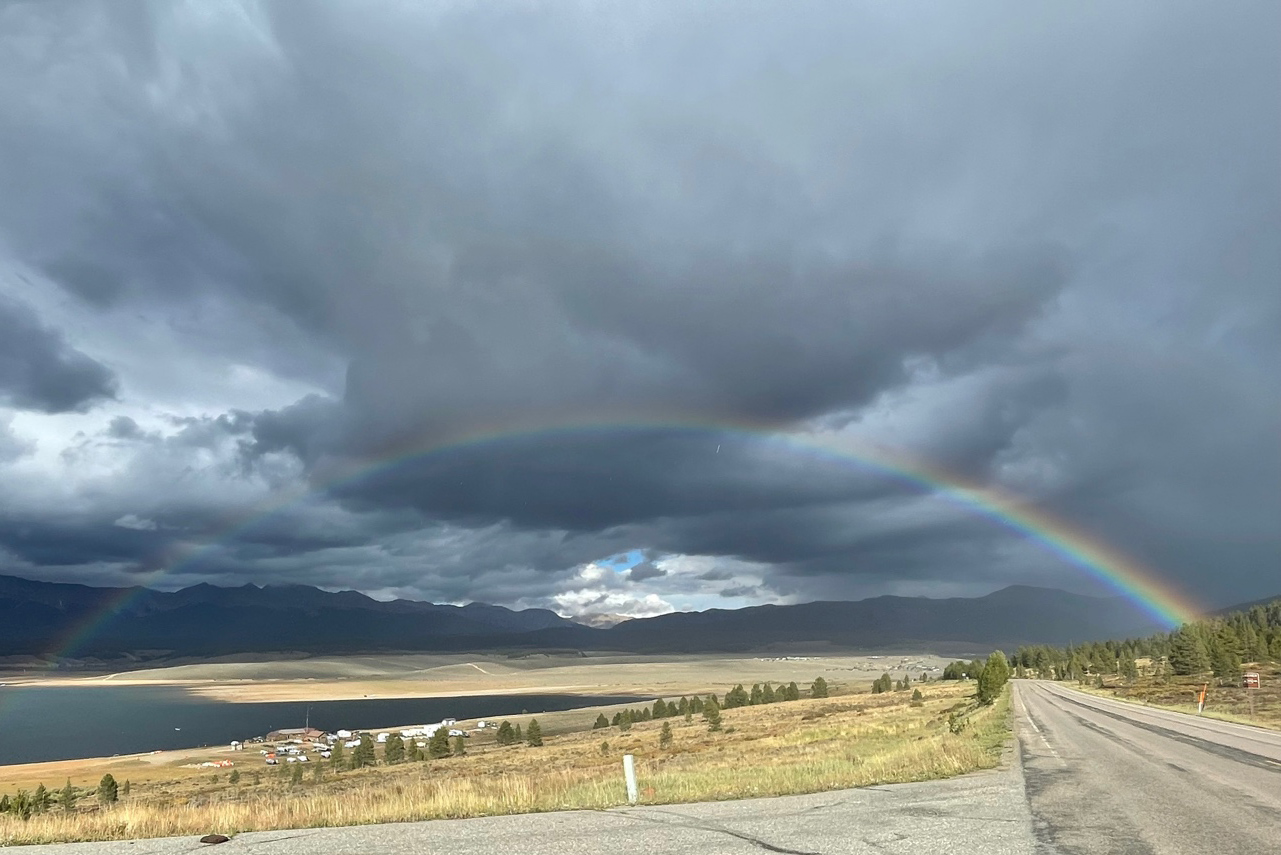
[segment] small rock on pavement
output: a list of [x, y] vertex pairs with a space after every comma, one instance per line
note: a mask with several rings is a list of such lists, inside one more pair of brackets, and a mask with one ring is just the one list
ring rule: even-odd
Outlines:
[[218, 844], [228, 842], [230, 838], [224, 835], [218, 834], [210, 834], [200, 838], [200, 842], [206, 844]]

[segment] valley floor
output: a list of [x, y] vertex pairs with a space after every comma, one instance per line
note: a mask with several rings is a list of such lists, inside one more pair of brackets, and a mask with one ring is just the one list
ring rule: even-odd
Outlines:
[[[300, 782], [284, 767], [265, 768], [246, 759], [234, 783], [226, 770], [191, 770], [169, 762], [113, 772], [119, 780], [131, 776], [131, 794], [115, 807], [100, 810], [88, 797], [69, 815], [57, 810], [25, 821], [0, 815], [0, 843], [123, 838], [353, 824], [611, 806], [626, 802], [618, 763], [625, 752], [637, 756], [642, 802], [653, 804], [809, 792], [870, 784], [932, 779], [996, 765], [1008, 733], [1007, 704], [975, 709], [972, 702], [973, 683], [924, 683], [919, 703], [908, 690], [871, 695], [861, 679], [836, 696], [724, 710], [722, 731], [712, 732], [701, 716], [667, 718], [620, 728], [590, 729], [596, 710], [539, 715], [546, 743], [543, 747], [496, 745], [491, 732], [468, 740], [464, 756], [338, 772], [325, 763], [311, 764]], [[0, 792], [9, 792], [21, 780], [30, 783], [30, 768], [18, 779], [12, 767], [0, 771]], [[41, 763], [48, 787], [58, 789], [68, 768]], [[78, 785], [91, 786], [100, 770], [84, 767]], [[671, 744], [660, 744], [664, 724], [671, 726]], [[510, 719], [528, 731], [528, 716]], [[808, 667], [815, 677], [823, 673], [813, 661]], [[730, 685], [720, 682], [714, 687], [721, 696]]]
[[922, 654], [862, 654], [810, 656], [680, 656], [536, 654], [509, 656], [498, 654], [442, 655], [436, 653], [375, 656], [325, 657], [269, 661], [200, 663], [84, 676], [16, 675], [2, 679], [12, 686], [176, 686], [206, 698], [230, 702], [343, 700], [367, 698], [426, 697], [519, 693], [590, 694], [633, 693], [655, 695], [721, 692], [726, 679], [746, 684], [768, 681], [776, 683], [822, 676], [840, 682], [870, 680], [886, 671], [918, 677], [922, 672], [936, 678], [949, 660]]

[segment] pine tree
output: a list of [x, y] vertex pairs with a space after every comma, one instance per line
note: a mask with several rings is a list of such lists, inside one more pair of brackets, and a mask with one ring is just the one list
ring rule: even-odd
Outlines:
[[683, 717], [686, 716], [690, 709], [690, 704], [688, 700], [685, 696], [681, 696], [678, 702], [676, 714]]
[[[763, 703], [763, 692], [761, 684], [757, 683], [752, 685], [748, 703], [751, 705], [759, 705]], [[727, 700], [727, 707], [728, 705], [728, 698]]]
[[337, 741], [332, 746], [329, 761], [331, 768], [340, 769], [344, 767], [346, 762], [345, 753], [345, 747], [343, 741]]
[[879, 694], [889, 691], [893, 686], [893, 681], [888, 673], [883, 673], [882, 676], [874, 680], [872, 684], [871, 690], [873, 694]]
[[514, 745], [524, 741], [524, 735], [523, 735], [521, 726], [519, 723], [515, 725], [514, 732], [515, 739], [514, 740]]
[[112, 775], [109, 773], [103, 776], [97, 788], [96, 793], [98, 801], [104, 805], [115, 804], [118, 800], [118, 787], [117, 783]]
[[384, 759], [387, 764], [394, 764], [402, 762], [405, 754], [405, 750], [403, 738], [398, 734], [394, 733], [389, 735], [384, 747]]
[[779, 700], [779, 699], [775, 690], [769, 682], [766, 682], [762, 689], [762, 703], [767, 704], [772, 704]]
[[793, 681], [788, 684], [786, 692], [787, 692], [786, 699], [788, 701], [796, 701], [800, 699], [800, 691], [797, 683]]
[[664, 721], [662, 728], [660, 732], [659, 745], [660, 749], [669, 749], [672, 743], [673, 736], [670, 722]]
[[303, 769], [301, 763], [294, 763], [292, 766], [290, 776], [290, 785], [297, 786], [301, 785], [303, 778]]
[[33, 794], [32, 803], [33, 813], [38, 814], [42, 814], [48, 811], [52, 805], [53, 799], [52, 795], [47, 789], [43, 783], [39, 783]]
[[704, 705], [703, 716], [708, 723], [708, 728], [710, 732], [720, 731], [722, 727], [721, 715], [719, 705], [715, 700], [714, 696]]
[[818, 676], [812, 684], [811, 689], [811, 698], [825, 698], [829, 697], [829, 690], [828, 685], [824, 678]]
[[610, 726], [610, 722], [602, 712], [598, 716], [593, 725], [593, 729], [602, 729]]
[[[76, 792], [68, 778], [67, 782], [60, 792], [59, 802], [64, 812], [71, 812], [74, 808], [76, 800]], [[5, 812], [1, 808], [0, 813]]]
[[531, 720], [527, 729], [526, 734], [527, 744], [531, 747], [542, 747], [543, 741], [540, 726], [535, 718]]
[[416, 739], [411, 737], [406, 744], [406, 760], [412, 762], [417, 762], [424, 759], [423, 753]]
[[10, 798], [7, 793], [0, 795], [0, 814], [6, 814], [11, 812], [11, 807], [12, 807]]
[[666, 717], [669, 715], [666, 702], [662, 698], [655, 700], [652, 710], [652, 715], [653, 719], [661, 719]]
[[349, 764], [352, 769], [374, 766], [376, 762], [375, 753], [375, 744], [371, 736], [367, 732], [359, 735], [359, 743], [352, 751]]
[[[438, 759], [446, 757], [450, 754], [449, 739], [448, 729], [442, 726], [437, 728], [432, 734], [428, 741], [427, 752], [429, 757], [433, 759]], [[502, 737], [502, 728], [500, 727], [499, 737]], [[508, 725], [505, 721], [503, 725]]]
[[233, 770], [230, 774], [228, 779], [228, 783], [234, 786], [239, 784], [241, 777], [239, 770]]
[[923, 696], [919, 688], [914, 690], [911, 699], [911, 705], [916, 706], [923, 706]]
[[515, 731], [509, 721], [503, 721], [499, 727], [496, 736], [496, 741], [498, 745], [509, 745], [515, 742]]
[[466, 739], [460, 735], [453, 738], [453, 756], [464, 756], [466, 753]]
[[1169, 640], [1170, 648], [1169, 657], [1171, 667], [1175, 675], [1198, 675], [1210, 670], [1211, 664], [1208, 652], [1202, 639], [1191, 627], [1185, 625], [1173, 633]]
[[121, 789], [121, 795], [125, 796], [129, 796], [131, 789], [131, 783], [129, 779], [126, 779]]
[[611, 726], [619, 726], [622, 718], [622, 711], [616, 712], [611, 720]]
[[704, 703], [700, 696], [695, 695], [690, 700], [690, 711], [695, 714], [702, 714]]

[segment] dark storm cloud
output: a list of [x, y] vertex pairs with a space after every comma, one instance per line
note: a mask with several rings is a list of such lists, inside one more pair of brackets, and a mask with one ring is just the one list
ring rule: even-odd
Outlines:
[[0, 402], [13, 407], [52, 413], [82, 410], [101, 400], [114, 397], [116, 390], [116, 379], [108, 368], [68, 344], [61, 334], [43, 324], [31, 308], [0, 294]]
[[630, 581], [635, 582], [642, 582], [649, 579], [658, 578], [667, 575], [667, 571], [655, 565], [652, 561], [646, 560], [632, 567], [627, 574]]
[[[34, 566], [100, 561], [156, 567], [176, 538], [225, 539], [184, 576], [265, 581], [272, 577], [456, 599], [548, 600], [572, 582], [583, 609], [697, 580], [708, 597], [859, 596], [906, 583], [976, 590], [1070, 570], [990, 521], [939, 507], [897, 480], [723, 429], [663, 428], [532, 433], [545, 425], [663, 423], [833, 430], [1028, 497], [1141, 558], [1210, 600], [1261, 595], [1281, 547], [1277, 396], [1267, 394], [1281, 360], [1281, 191], [1274, 4], [1023, 7], [999, 2], [930, 9], [690, 4], [591, 8], [209, 4], [203, 12], [140, 3], [22, 4], [0, 10], [0, 255], [50, 283], [40, 310], [81, 313], [80, 334], [172, 371], [186, 399], [155, 406], [136, 370], [116, 381], [74, 334], [0, 296], [0, 402], [51, 413], [117, 397], [123, 407], [64, 449], [68, 465], [98, 461], [115, 479], [85, 492], [104, 504], [83, 518], [0, 523], [0, 544]], [[203, 406], [194, 353], [239, 385], [303, 379], [311, 390], [248, 405]], [[634, 548], [650, 558], [598, 591], [572, 568]], [[227, 522], [309, 487], [311, 499], [226, 537]], [[662, 555], [721, 556], [735, 569], [666, 570]], [[737, 580], [735, 561], [762, 567], [760, 582]], [[350, 478], [378, 460], [406, 460]]]

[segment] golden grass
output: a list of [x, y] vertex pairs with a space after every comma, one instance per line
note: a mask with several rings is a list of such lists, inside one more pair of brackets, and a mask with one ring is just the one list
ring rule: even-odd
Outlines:
[[1008, 734], [1008, 697], [991, 707], [968, 711], [960, 734], [949, 728], [949, 712], [964, 700], [972, 685], [926, 685], [924, 706], [911, 707], [908, 693], [853, 695], [723, 711], [724, 733], [709, 733], [703, 720], [667, 719], [675, 733], [671, 749], [658, 748], [660, 721], [640, 723], [624, 734], [615, 728], [558, 735], [541, 748], [495, 746], [491, 741], [469, 747], [469, 756], [333, 774], [316, 783], [309, 768], [303, 786], [290, 786], [286, 773], [263, 774], [264, 782], [253, 786], [251, 772], [242, 771], [241, 786], [231, 786], [223, 773], [215, 785], [205, 773], [185, 782], [136, 783], [129, 799], [107, 810], [90, 805], [68, 815], [56, 812], [25, 820], [0, 815], [0, 844], [119, 839], [361, 824], [572, 809], [601, 809], [625, 803], [620, 758], [625, 752], [636, 755], [642, 803], [665, 803], [801, 793], [874, 784], [941, 778], [996, 765]]

